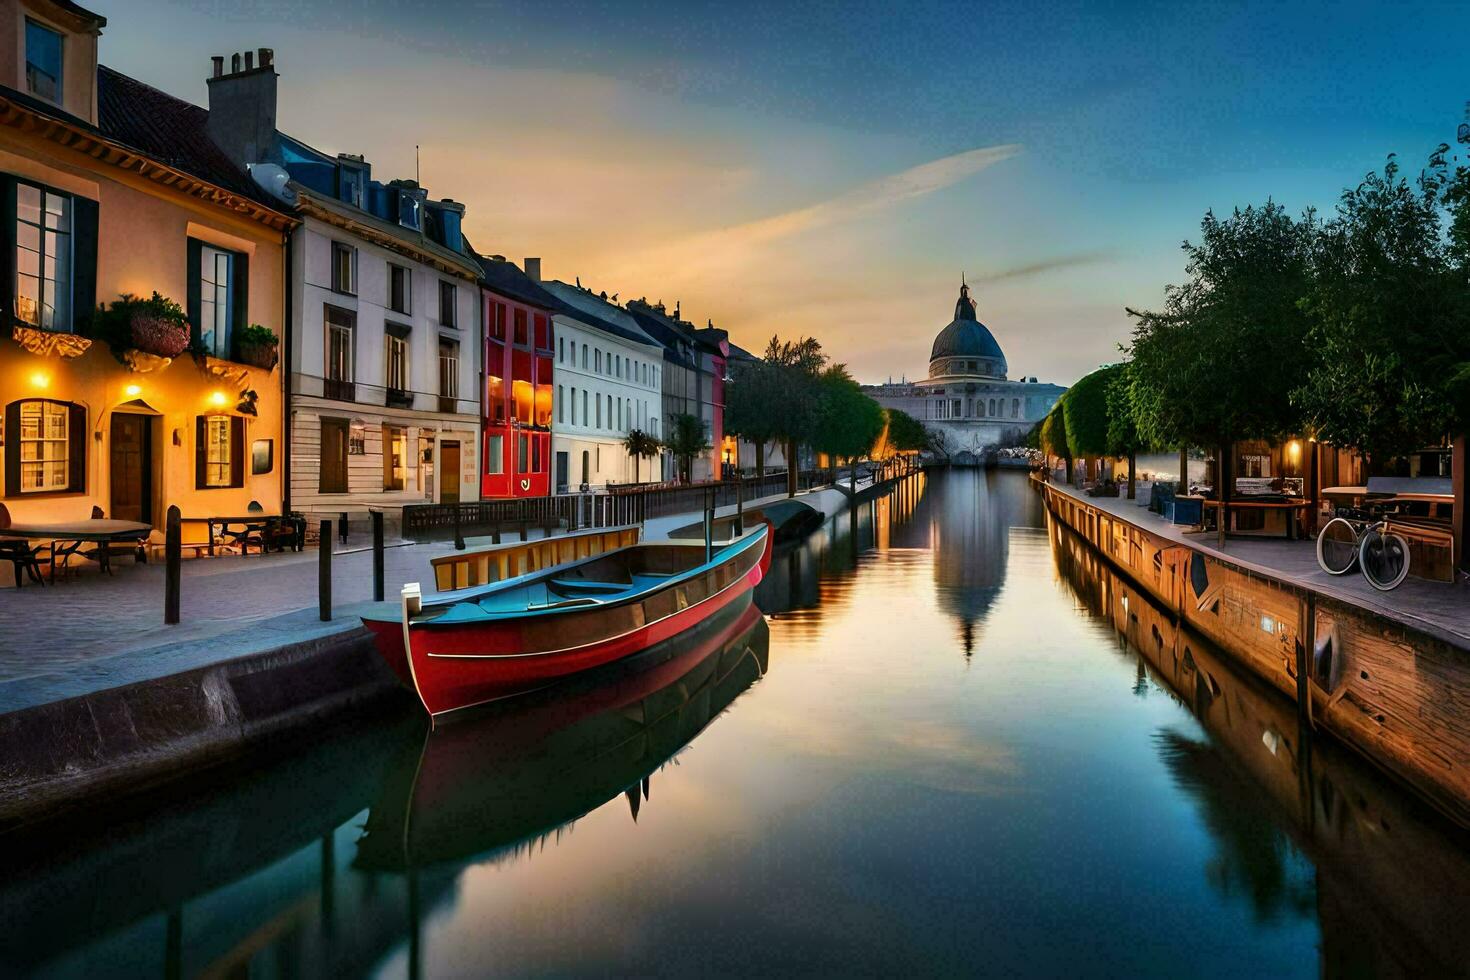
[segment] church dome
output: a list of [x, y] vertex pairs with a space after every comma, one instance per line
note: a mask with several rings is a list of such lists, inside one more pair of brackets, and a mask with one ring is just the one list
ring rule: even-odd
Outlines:
[[955, 376], [975, 376], [1004, 379], [1006, 375], [1007, 366], [1004, 354], [989, 329], [977, 319], [975, 302], [970, 298], [968, 286], [963, 283], [955, 309], [955, 318], [936, 336], [931, 350], [930, 377]]

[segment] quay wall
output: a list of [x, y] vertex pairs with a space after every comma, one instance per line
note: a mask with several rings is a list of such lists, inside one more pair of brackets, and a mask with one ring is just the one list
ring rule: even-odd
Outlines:
[[[1413, 789], [1461, 825], [1470, 827], [1470, 652], [1448, 638], [1404, 625], [1363, 607], [1285, 579], [1279, 579], [1153, 533], [1047, 483], [1037, 481], [1048, 510], [1181, 621], [1230, 654], [1250, 672], [1293, 700], [1312, 726], [1327, 731]], [[1332, 638], [1332, 657], [1317, 656], [1318, 639]]]
[[0, 715], [0, 829], [28, 823], [109, 792], [131, 793], [237, 757], [269, 742], [403, 696], [399, 683], [375, 651], [369, 632], [359, 628], [139, 683], [104, 690]]

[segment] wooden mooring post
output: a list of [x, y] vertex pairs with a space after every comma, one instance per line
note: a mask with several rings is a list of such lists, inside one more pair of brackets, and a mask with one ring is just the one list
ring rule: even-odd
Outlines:
[[180, 620], [181, 555], [181, 513], [177, 505], [171, 505], [167, 511], [165, 537], [165, 625], [177, 625]]
[[331, 568], [333, 543], [332, 538], [332, 521], [324, 520], [320, 523], [319, 570], [319, 617], [321, 621], [330, 621], [332, 617], [332, 572]]
[[373, 601], [384, 602], [385, 587], [384, 558], [384, 521], [383, 512], [374, 509], [371, 513], [373, 544]]

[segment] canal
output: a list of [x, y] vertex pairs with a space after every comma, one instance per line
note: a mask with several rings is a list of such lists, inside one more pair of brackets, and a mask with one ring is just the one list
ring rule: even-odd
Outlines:
[[737, 610], [644, 661], [432, 734], [411, 713], [325, 734], [244, 775], [214, 778], [4, 842], [0, 883], [0, 974], [53, 976], [246, 976], [697, 975], [939, 973], [1030, 975], [1283, 976], [1464, 972], [1470, 960], [1462, 914], [1470, 905], [1470, 863], [1462, 834], [1336, 743], [1304, 731], [1291, 704], [1234, 670], [1227, 655], [1174, 625], [1045, 512], [1023, 474], [958, 471], [911, 479], [893, 493], [834, 518], [802, 543], [779, 552], [750, 612]]

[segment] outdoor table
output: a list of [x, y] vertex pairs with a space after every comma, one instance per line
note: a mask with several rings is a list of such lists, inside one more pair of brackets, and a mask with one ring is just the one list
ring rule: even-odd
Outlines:
[[98, 549], [98, 562], [101, 569], [111, 575], [109, 550], [105, 545], [118, 542], [135, 541], [141, 546], [154, 529], [151, 525], [138, 522], [102, 519], [90, 519], [81, 521], [23, 525], [12, 525], [0, 532], [0, 538], [8, 537], [35, 540], [48, 540], [53, 541], [50, 578], [53, 584], [57, 557], [65, 559], [78, 552], [85, 544], [99, 544], [104, 546]]
[[[1203, 506], [1216, 509], [1216, 521], [1227, 521], [1230, 510], [1249, 509], [1286, 512], [1286, 538], [1294, 541], [1296, 537], [1296, 512], [1309, 510], [1312, 506], [1311, 501], [1303, 498], [1287, 498], [1282, 500], [1262, 501], [1235, 498], [1224, 502], [1214, 499], [1204, 500]], [[1227, 522], [1226, 533], [1230, 533]]]
[[[206, 525], [207, 533], [208, 555], [215, 557], [215, 533], [217, 527], [221, 534], [226, 533], [230, 525], [243, 525], [265, 529], [275, 524], [288, 523], [294, 531], [293, 547], [295, 551], [302, 551], [304, 547], [305, 531], [305, 518], [278, 515], [253, 514], [244, 516], [180, 517], [181, 523], [201, 523]], [[266, 545], [262, 545], [262, 554], [266, 549]]]

